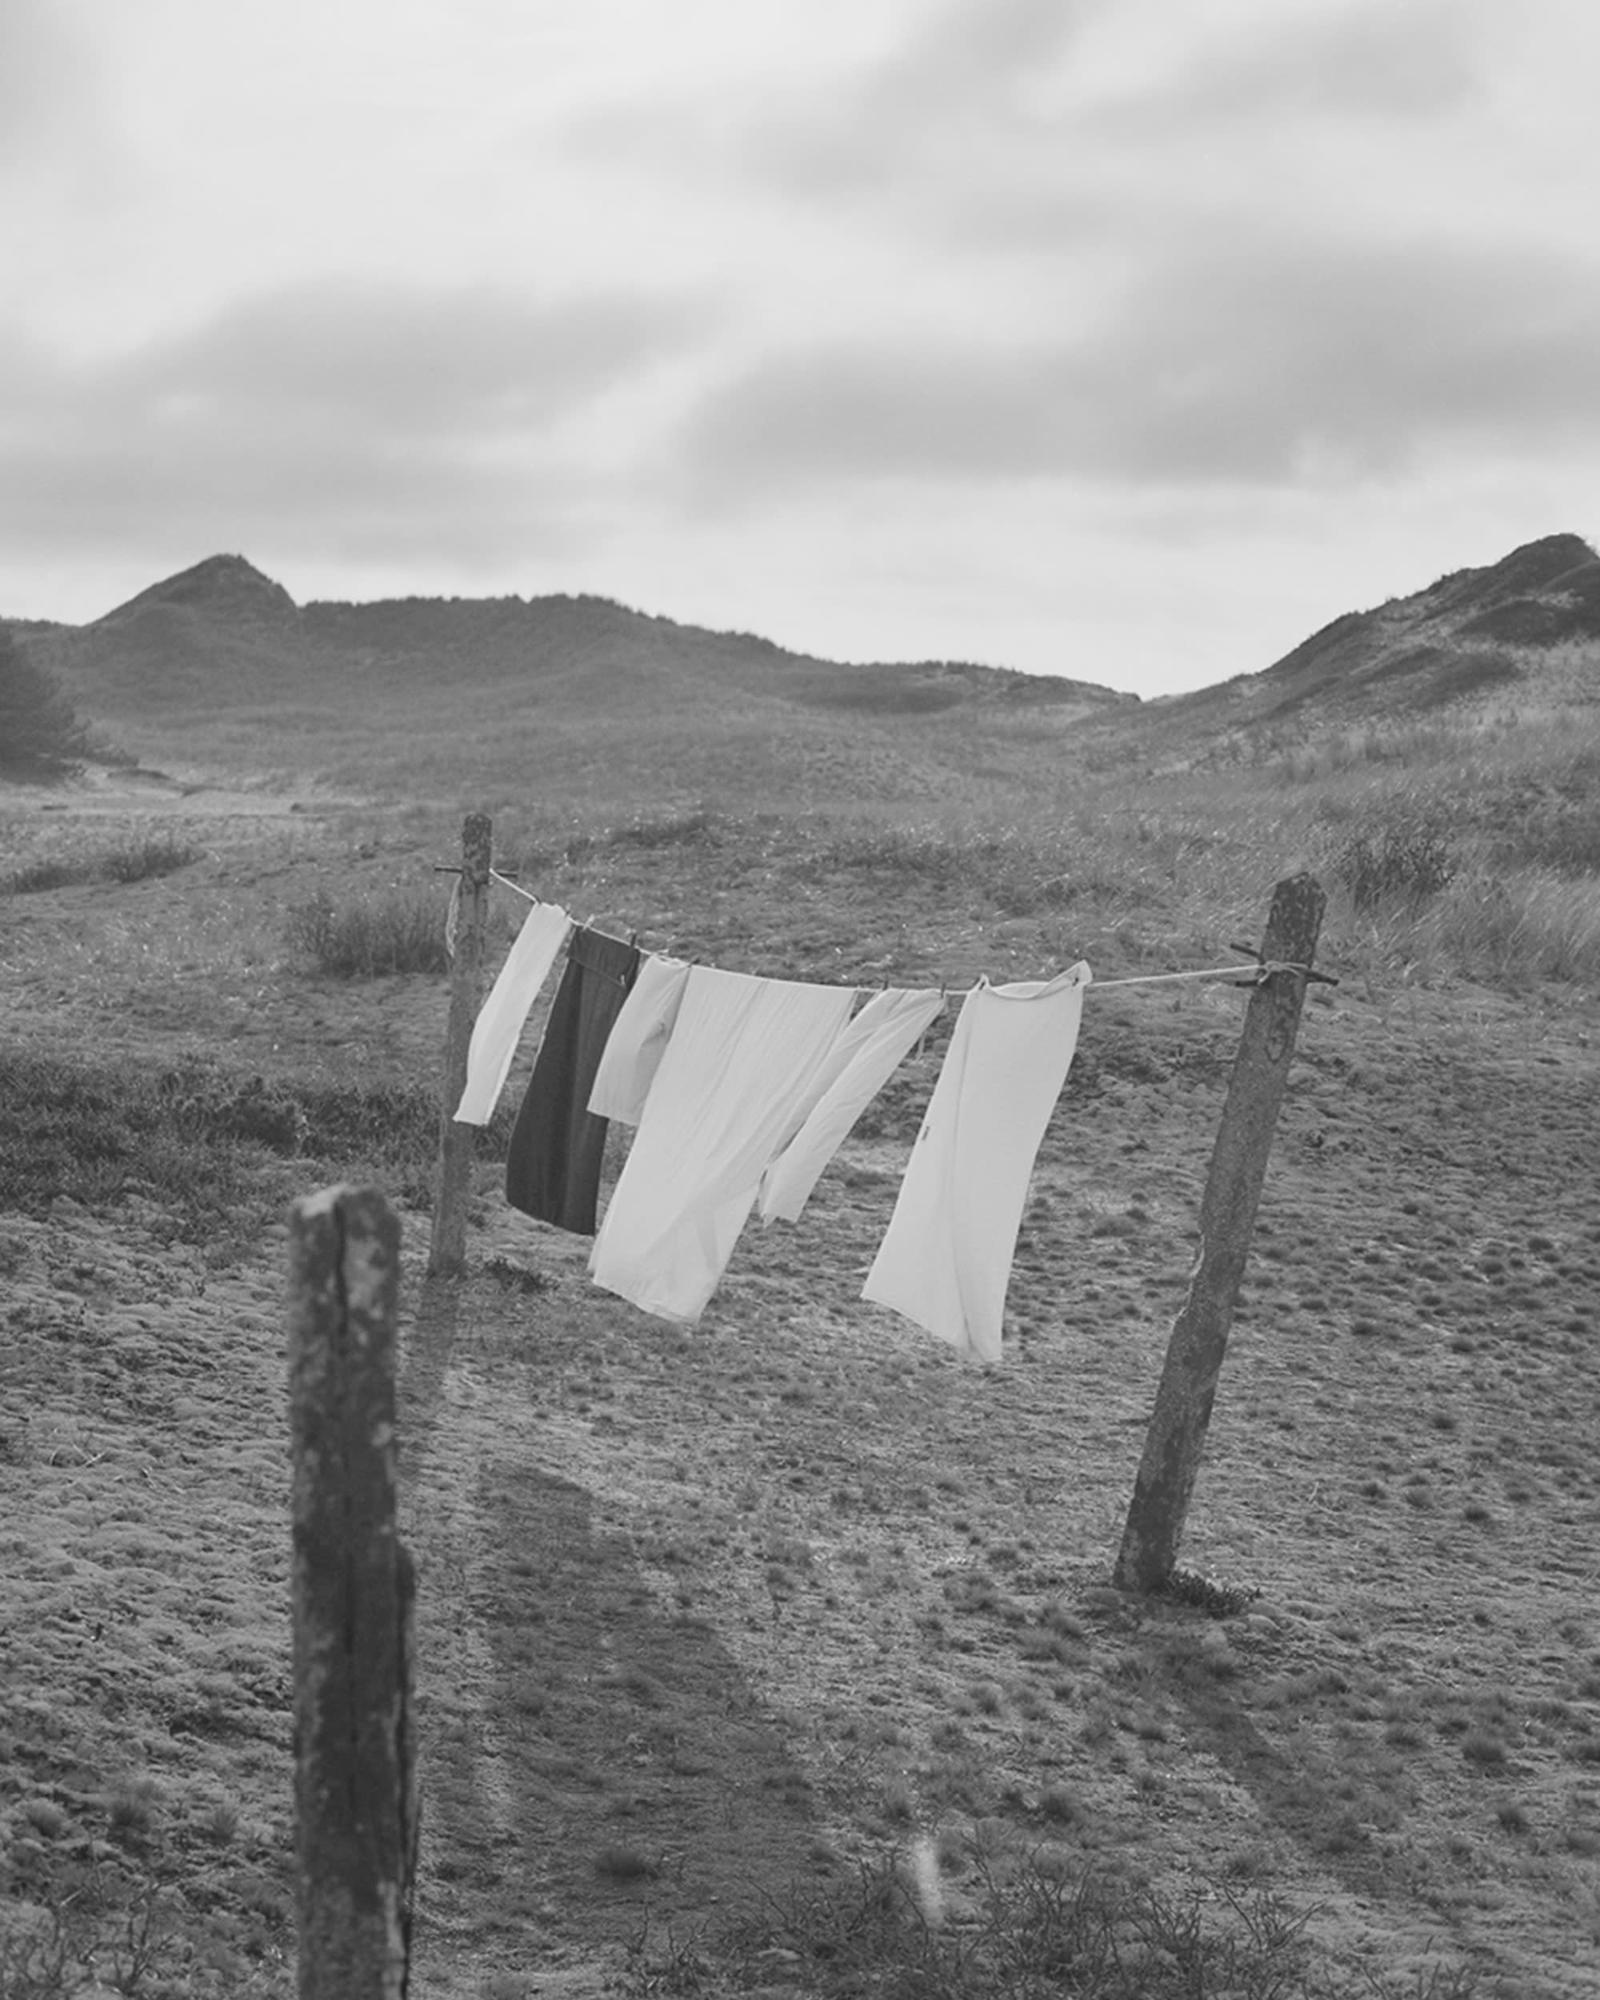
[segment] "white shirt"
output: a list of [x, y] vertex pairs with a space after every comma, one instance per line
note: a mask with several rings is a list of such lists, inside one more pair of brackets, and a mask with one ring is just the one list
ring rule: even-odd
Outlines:
[[596, 1238], [589, 1266], [595, 1282], [656, 1315], [687, 1323], [698, 1318], [720, 1278], [750, 1211], [763, 1170], [814, 1095], [809, 1086], [848, 1021], [855, 990], [775, 981], [695, 965], [688, 973], [676, 1021], [640, 1118], [637, 1135]]

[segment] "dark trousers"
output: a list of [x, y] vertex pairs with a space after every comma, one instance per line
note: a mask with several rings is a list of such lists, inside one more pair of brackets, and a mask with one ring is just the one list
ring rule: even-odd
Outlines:
[[634, 946], [596, 931], [577, 927], [571, 934], [565, 971], [552, 1006], [541, 1047], [513, 1130], [507, 1162], [506, 1195], [509, 1203], [531, 1216], [580, 1234], [595, 1234], [597, 1197], [608, 1121], [588, 1113], [587, 1104], [601, 1055], [639, 966], [640, 954]]

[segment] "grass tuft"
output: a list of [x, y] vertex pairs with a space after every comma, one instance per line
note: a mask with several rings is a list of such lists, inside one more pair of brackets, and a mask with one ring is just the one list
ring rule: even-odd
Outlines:
[[1223, 1619], [1237, 1615], [1262, 1596], [1259, 1587], [1232, 1585], [1184, 1569], [1174, 1569], [1161, 1587], [1161, 1594], [1176, 1601], [1202, 1610], [1214, 1618]]
[[[1306, 2000], [1329, 1991], [1309, 1929], [1312, 1913], [1295, 1910], [1269, 1890], [1249, 1893], [1220, 1882], [1206, 1891], [1174, 1895], [1061, 1866], [1058, 1848], [1041, 1849], [1009, 1865], [1004, 1856], [983, 1857], [980, 1843], [972, 1877], [961, 1885], [962, 1921], [949, 1922], [945, 1890], [893, 1856], [861, 1863], [855, 1878], [802, 1883], [727, 1921], [719, 1932], [702, 1927], [689, 1942], [671, 1936], [652, 1948], [648, 1923], [633, 1949], [627, 1991], [632, 1995], [718, 1996], [764, 1987], [780, 1972], [787, 1990], [838, 2000], [869, 1994], [880, 2000], [1048, 2000], [1067, 1993], [1102, 2000], [1192, 2000], [1193, 1995], [1228, 1994], [1236, 2000]], [[1476, 1984], [1465, 1969], [1438, 1967], [1409, 1987], [1378, 1977], [1371, 1982], [1372, 1999], [1468, 2000]]]
[[449, 969], [444, 917], [437, 898], [421, 890], [360, 899], [339, 906], [324, 892], [290, 908], [284, 934], [290, 949], [310, 960], [317, 971], [334, 978], [355, 979], [414, 973], [437, 974]]
[[1457, 870], [1457, 858], [1446, 832], [1436, 823], [1402, 818], [1374, 832], [1359, 832], [1333, 856], [1332, 872], [1347, 887], [1357, 912], [1370, 913], [1393, 901], [1421, 903], [1437, 895], [1449, 885]]
[[11, 894], [28, 894], [104, 881], [127, 885], [172, 874], [198, 859], [202, 851], [189, 843], [163, 836], [127, 842], [117, 847], [68, 859], [46, 859], [29, 864], [5, 877], [3, 887]]
[[172, 874], [199, 858], [201, 850], [189, 843], [164, 836], [127, 843], [109, 852], [103, 859], [103, 871], [107, 879], [125, 885]]
[[0, 1052], [0, 1101], [7, 1103], [7, 1144], [0, 1151], [0, 1207], [41, 1215], [61, 1196], [94, 1210], [140, 1196], [162, 1203], [173, 1238], [220, 1246], [282, 1196], [278, 1181], [262, 1182], [261, 1169], [276, 1160], [317, 1158], [381, 1176], [416, 1206], [427, 1206], [437, 1137], [438, 1108], [431, 1092], [419, 1089], [301, 1084], [192, 1066], [167, 1070], [82, 1066], [57, 1058]]
[[547, 1273], [498, 1255], [488, 1258], [483, 1266], [485, 1275], [494, 1278], [504, 1289], [526, 1295], [538, 1295], [550, 1292], [556, 1288], [555, 1280]]
[[613, 829], [602, 837], [602, 844], [614, 849], [632, 848], [653, 851], [676, 847], [714, 845], [723, 826], [722, 817], [709, 808], [700, 807], [690, 811], [641, 821]]
[[626, 1845], [610, 1844], [601, 1848], [594, 1857], [594, 1871], [604, 1879], [621, 1884], [636, 1883], [650, 1878], [657, 1872], [656, 1865], [645, 1855], [635, 1848]]

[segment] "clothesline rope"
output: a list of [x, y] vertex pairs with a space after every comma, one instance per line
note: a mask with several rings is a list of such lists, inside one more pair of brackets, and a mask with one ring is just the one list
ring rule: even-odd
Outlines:
[[[1280, 961], [1253, 961], [1225, 966], [1148, 975], [1126, 976], [1110, 979], [1091, 979], [1091, 988], [1144, 986], [1202, 980], [1248, 981], [1252, 986], [1273, 973], [1288, 971], [1310, 974], [1311, 968], [1294, 962]], [[491, 867], [489, 871], [491, 879], [533, 904], [539, 904], [542, 899]], [[946, 988], [953, 998], [973, 989]]]

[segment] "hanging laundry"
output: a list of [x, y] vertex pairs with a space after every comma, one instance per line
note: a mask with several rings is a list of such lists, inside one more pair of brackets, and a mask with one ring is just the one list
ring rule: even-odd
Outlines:
[[945, 1006], [941, 989], [914, 990], [890, 989], [872, 996], [839, 1037], [816, 1081], [820, 1094], [799, 1128], [767, 1168], [760, 1185], [757, 1210], [763, 1219], [797, 1220], [820, 1175], [860, 1115]]
[[588, 1108], [595, 1115], [637, 1126], [681, 1004], [690, 968], [688, 962], [652, 953], [644, 958], [636, 979], [604, 1049], [588, 1101]]
[[676, 1021], [645, 1104], [637, 1134], [600, 1228], [589, 1265], [596, 1283], [658, 1316], [689, 1323], [700, 1316], [729, 1260], [754, 1201], [763, 1170], [813, 1097], [813, 1081], [845, 1027], [856, 997], [855, 990], [768, 980], [697, 966], [689, 969]]
[[454, 1120], [481, 1126], [487, 1123], [498, 1101], [529, 1011], [548, 976], [572, 923], [566, 911], [553, 904], [538, 903], [531, 909], [475, 1021], [469, 1046], [466, 1084]]
[[1082, 961], [1053, 980], [972, 989], [963, 1006], [889, 1224], [864, 1288], [863, 1297], [891, 1307], [982, 1362], [999, 1362], [1005, 1296], [1033, 1162], [1073, 1059], [1090, 970]]
[[507, 1202], [525, 1213], [575, 1233], [595, 1234], [596, 1206], [608, 1123], [587, 1109], [595, 1071], [636, 975], [641, 955], [634, 945], [582, 926], [571, 933], [566, 968], [554, 1000], [534, 1067], [510, 1140], [506, 1173]]

